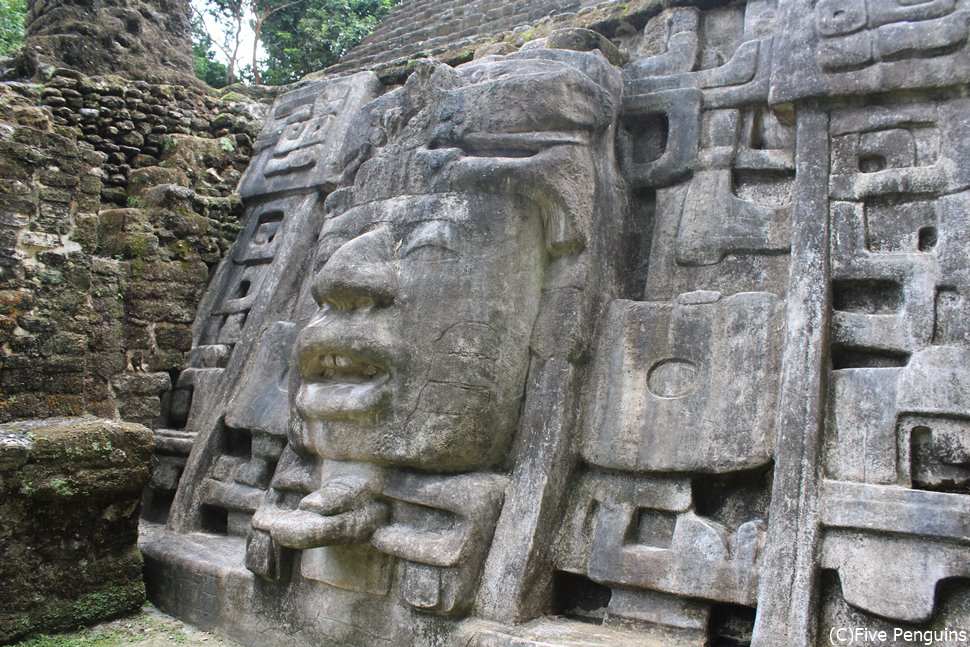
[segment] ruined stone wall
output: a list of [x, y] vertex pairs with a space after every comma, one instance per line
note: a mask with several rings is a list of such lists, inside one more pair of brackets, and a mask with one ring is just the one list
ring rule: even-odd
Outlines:
[[193, 322], [204, 288], [239, 230], [240, 203], [233, 192], [251, 154], [266, 108], [244, 95], [227, 91], [219, 95], [192, 78], [186, 2], [78, 3], [39, 0], [30, 4], [27, 45], [0, 75], [0, 419], [0, 431], [0, 580], [7, 586], [0, 607], [0, 643], [33, 633], [70, 629], [139, 609], [145, 599], [141, 556], [136, 546], [142, 491], [153, 471], [152, 451], [156, 444], [151, 430], [137, 424], [180, 426], [186, 417], [168, 395], [184, 366], [194, 339]]
[[154, 82], [179, 83], [201, 88], [205, 85], [194, 78], [191, 43], [190, 6], [186, 0], [89, 0], [82, 2], [59, 0], [29, 0], [25, 24], [27, 35], [26, 56], [42, 63], [62, 65], [89, 75], [118, 74], [127, 79], [139, 79]]
[[658, 0], [633, 0], [629, 2], [578, 0], [557, 0], [550, 2], [527, 0], [508, 2], [500, 0], [479, 0], [472, 2], [449, 0], [416, 0], [412, 2], [401, 2], [375, 30], [336, 64], [324, 70], [322, 74], [340, 74], [371, 68], [385, 81], [395, 83], [406, 77], [413, 61], [430, 56], [454, 66], [486, 53], [509, 53], [530, 42], [540, 40], [556, 30], [567, 28], [591, 29], [629, 49], [628, 37], [635, 38], [649, 18], [664, 8], [665, 3]]
[[157, 84], [111, 77], [90, 77], [66, 68], [46, 68], [36, 81], [2, 83], [3, 152], [0, 291], [3, 306], [0, 330], [0, 420], [89, 413], [153, 424], [163, 415], [160, 396], [168, 390], [192, 343], [191, 322], [209, 275], [237, 233], [238, 200], [231, 195], [250, 152], [262, 110], [245, 96], [229, 94], [223, 99], [190, 86]]
[[556, 0], [551, 2], [484, 0], [469, 2], [454, 0], [445, 2], [435, 1], [402, 2], [392, 12], [367, 38], [330, 70], [354, 69], [431, 53], [456, 52], [464, 50], [469, 58], [478, 43], [519, 26], [527, 26], [551, 15], [567, 20], [575, 16], [575, 10], [591, 3], [578, 0]]

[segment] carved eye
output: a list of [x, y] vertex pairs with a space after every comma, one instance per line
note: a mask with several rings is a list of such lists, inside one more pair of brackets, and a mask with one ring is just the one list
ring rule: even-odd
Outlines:
[[428, 221], [417, 224], [404, 239], [401, 244], [400, 253], [401, 258], [424, 261], [449, 261], [458, 259], [457, 245], [454, 228], [451, 223], [440, 221]]

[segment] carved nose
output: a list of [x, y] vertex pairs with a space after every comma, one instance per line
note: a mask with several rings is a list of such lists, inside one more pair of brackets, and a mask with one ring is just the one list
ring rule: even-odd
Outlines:
[[397, 289], [397, 275], [393, 267], [394, 253], [391, 234], [386, 227], [380, 227], [350, 240], [333, 253], [314, 279], [313, 296], [320, 306], [328, 305], [339, 310], [349, 310], [374, 306], [387, 306], [393, 303]]

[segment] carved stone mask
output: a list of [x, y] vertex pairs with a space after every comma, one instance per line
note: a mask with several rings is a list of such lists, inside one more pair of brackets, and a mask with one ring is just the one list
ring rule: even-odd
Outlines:
[[[597, 191], [598, 170], [592, 148], [612, 121], [610, 94], [574, 65], [571, 56], [597, 70], [601, 62], [592, 55], [566, 52], [567, 62], [541, 57], [431, 70], [382, 102], [385, 144], [357, 173], [354, 188], [331, 196], [328, 216], [319, 240], [318, 261], [323, 263], [313, 282], [313, 296], [319, 308], [297, 337], [295, 356], [299, 375], [291, 390], [293, 407], [303, 422], [291, 426], [296, 444], [311, 454], [331, 459], [367, 461], [453, 473], [491, 467], [502, 462], [515, 430], [530, 357], [529, 346], [541, 300], [548, 257], [581, 252]], [[508, 98], [527, 87], [530, 100], [508, 106]]]
[[301, 381], [294, 402], [308, 429], [307, 444], [318, 455], [334, 458], [376, 460], [442, 470], [462, 470], [492, 461], [514, 425], [528, 359], [528, 343], [538, 304], [544, 261], [538, 217], [524, 198], [468, 193], [400, 197], [355, 207], [326, 223], [320, 245], [333, 252], [313, 283], [314, 296], [321, 309], [298, 336], [297, 351]]

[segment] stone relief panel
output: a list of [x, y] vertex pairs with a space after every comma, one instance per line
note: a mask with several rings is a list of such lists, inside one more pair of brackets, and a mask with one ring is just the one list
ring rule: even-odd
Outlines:
[[[290, 319], [298, 285], [282, 279], [302, 265], [320, 218], [316, 203], [340, 182], [334, 161], [317, 163], [324, 136], [337, 141], [336, 151], [329, 149], [334, 160], [342, 154], [351, 117], [364, 102], [375, 95], [380, 85], [374, 75], [365, 73], [343, 79], [313, 83], [276, 105], [256, 144], [257, 155], [239, 184], [245, 207], [242, 233], [213, 277], [194, 324], [195, 341], [186, 370], [181, 371], [165, 405], [168, 427], [155, 431], [161, 450], [156, 456], [157, 468], [145, 501], [149, 519], [165, 520], [193, 444], [212, 447], [201, 452], [195, 468], [215, 474], [210, 478], [195, 477], [185, 492], [194, 491], [197, 483], [206, 493], [200, 502], [180, 506], [179, 515], [206, 516], [206, 527], [246, 534], [248, 520], [272, 472], [256, 476], [260, 467], [241, 468], [240, 463], [275, 464], [282, 450], [284, 412], [254, 408], [252, 398], [263, 394], [264, 380], [255, 378], [259, 386], [244, 382], [245, 364], [256, 362], [262, 371], [268, 362], [283, 363], [291, 345], [282, 330]], [[234, 426], [241, 421], [253, 421], [260, 410], [271, 422]], [[267, 385], [279, 381], [281, 368], [267, 376]], [[261, 350], [252, 357], [247, 352], [257, 344]], [[292, 161], [312, 157], [312, 164]], [[233, 353], [241, 343], [246, 352]], [[237, 478], [232, 475], [241, 470], [247, 473]]]
[[[670, 9], [653, 18], [644, 29], [643, 49], [653, 49], [665, 41], [667, 51], [639, 58], [624, 70], [627, 86], [618, 145], [630, 183], [648, 195], [644, 209], [650, 221], [649, 269], [644, 297], [648, 299], [673, 299], [680, 293], [703, 289], [732, 293], [747, 290], [763, 290], [779, 294], [784, 293], [794, 170], [794, 116], [788, 109], [767, 106], [775, 3], [757, 2], [705, 11], [690, 7]], [[729, 72], [739, 66], [748, 71], [743, 74]], [[727, 212], [709, 206], [726, 204]]]
[[[643, 50], [660, 49], [636, 60], [624, 70], [626, 85], [618, 145], [622, 164], [637, 194], [646, 268], [632, 300], [614, 300], [600, 321], [582, 414], [580, 450], [583, 478], [573, 494], [557, 548], [563, 584], [602, 592], [605, 607], [596, 620], [610, 626], [635, 625], [646, 635], [674, 644], [705, 645], [729, 625], [749, 635], [757, 601], [761, 551], [764, 544], [781, 368], [795, 168], [794, 114], [767, 104], [775, 4], [759, 2], [704, 11], [691, 7], [669, 9], [652, 18], [644, 29]], [[575, 605], [565, 613], [583, 616]]]
[[940, 622], [938, 588], [942, 580], [967, 577], [968, 443], [970, 427], [966, 337], [950, 322], [967, 317], [963, 299], [966, 292], [967, 185], [959, 164], [965, 140], [963, 119], [969, 107], [963, 98], [926, 103], [884, 104], [833, 111], [831, 120], [832, 314], [831, 323], [832, 365], [825, 442], [825, 480], [822, 487], [821, 520], [825, 528], [821, 567], [834, 570], [845, 603], [860, 611], [908, 623]]
[[[780, 298], [767, 293], [748, 292], [722, 297], [717, 292], [694, 292], [682, 294], [675, 303], [613, 301], [604, 323], [603, 367], [593, 375], [588, 426], [584, 433], [582, 455], [590, 464], [609, 469], [639, 472], [730, 472], [763, 466], [771, 460], [773, 417], [780, 367], [779, 343], [783, 325]], [[738, 365], [747, 367], [742, 376], [733, 371]]]
[[[316, 194], [261, 198], [250, 232], [244, 232], [228, 284], [249, 288], [224, 291], [211, 311], [215, 331], [203, 340], [239, 347], [247, 340], [227, 338], [226, 323], [250, 310], [239, 329], [244, 337], [278, 270], [274, 258], [261, 282], [250, 268], [265, 264], [263, 249], [284, 249], [287, 213], [319, 215], [322, 225], [298, 272], [304, 285], [286, 297], [293, 324], [281, 321], [265, 327], [234, 386], [222, 388], [228, 402], [201, 449], [197, 441], [169, 526], [221, 535], [251, 575], [256, 590], [305, 591], [339, 608], [341, 601], [444, 618], [462, 618], [473, 608], [487, 559], [494, 565], [518, 558], [519, 544], [490, 549], [505, 504], [530, 505], [536, 484], [518, 470], [523, 420], [573, 416], [571, 401], [553, 397], [525, 379], [553, 364], [572, 390], [569, 365], [582, 355], [598, 300], [616, 291], [615, 231], [598, 223], [602, 214], [627, 208], [613, 156], [613, 127], [621, 93], [621, 74], [599, 55], [548, 49], [452, 68], [432, 64], [416, 71], [407, 83], [357, 110], [352, 142], [337, 152], [355, 175], [352, 183], [318, 202]], [[413, 626], [382, 627], [376, 638], [408, 643]], [[293, 99], [284, 95], [273, 114], [285, 116]], [[350, 621], [335, 610], [332, 621]]]
[[[780, 33], [779, 51], [784, 53], [775, 60], [772, 76], [772, 100], [787, 101], [814, 96], [874, 93], [888, 90], [943, 87], [966, 82], [970, 76], [967, 53], [968, 7], [964, 2], [953, 0], [926, 0], [914, 2], [903, 0], [855, 0], [848, 2], [833, 0], [804, 0], [785, 3], [782, 19], [786, 29]], [[807, 59], [802, 52], [811, 52]]]
[[[966, 10], [958, 1], [840, 3], [758, 0], [662, 8], [645, 13], [622, 39], [629, 51], [600, 53], [602, 34], [555, 33], [514, 54], [483, 57], [456, 67], [420, 61], [403, 85], [384, 89], [370, 73], [315, 82], [280, 96], [240, 189], [248, 208], [245, 228], [200, 309], [192, 362], [169, 397], [171, 429], [160, 431], [155, 508], [144, 544], [158, 602], [250, 644], [337, 645], [734, 645], [810, 647], [847, 623], [922, 629], [970, 626], [970, 439], [969, 103], [964, 93]], [[188, 609], [178, 587], [194, 595]]]
[[[254, 518], [246, 556], [247, 567], [264, 578], [286, 580], [291, 551], [300, 553], [300, 577], [370, 595], [387, 595], [391, 587], [410, 608], [446, 616], [462, 615], [470, 608], [509, 480], [510, 446], [516, 429], [532, 339], [543, 309], [557, 306], [559, 290], [543, 291], [543, 282], [557, 281], [565, 268], [592, 255], [594, 206], [588, 199], [603, 180], [590, 150], [609, 142], [603, 138], [618, 105], [619, 76], [602, 59], [580, 54], [545, 53], [417, 73], [402, 89], [383, 98], [400, 122], [383, 127], [381, 149], [358, 170], [353, 186], [330, 197], [318, 244], [318, 272], [308, 280], [315, 306], [295, 338], [289, 446], [267, 496]], [[561, 101], [525, 111], [493, 112], [491, 103], [524, 91], [558, 93]], [[356, 578], [347, 575], [348, 554], [354, 555]]]
[[355, 136], [350, 126], [358, 108], [378, 94], [382, 87], [374, 74], [361, 73], [345, 78], [308, 84], [302, 88], [287, 93], [275, 103], [271, 114], [255, 143], [254, 155], [246, 174], [241, 180], [239, 192], [243, 198], [291, 190], [300, 187], [326, 187], [331, 190], [340, 183], [348, 162], [342, 156], [354, 148], [343, 145]]

